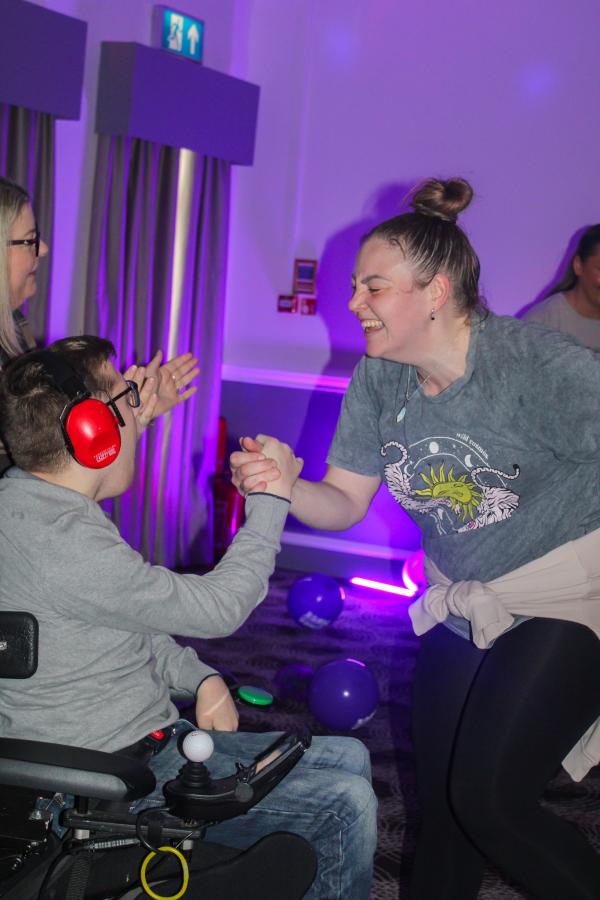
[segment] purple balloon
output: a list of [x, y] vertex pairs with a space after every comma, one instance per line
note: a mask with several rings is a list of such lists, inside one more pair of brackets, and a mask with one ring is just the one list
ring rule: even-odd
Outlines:
[[344, 598], [344, 591], [336, 580], [328, 576], [316, 573], [300, 577], [294, 582], [289, 591], [287, 600], [289, 613], [296, 621], [306, 627], [313, 629], [320, 629], [332, 623], [342, 611]]
[[326, 727], [336, 730], [353, 730], [368, 722], [375, 712], [379, 699], [379, 692], [376, 680], [367, 666], [360, 661], [348, 658], [331, 661], [320, 666], [314, 674], [309, 691], [309, 706], [314, 716]]

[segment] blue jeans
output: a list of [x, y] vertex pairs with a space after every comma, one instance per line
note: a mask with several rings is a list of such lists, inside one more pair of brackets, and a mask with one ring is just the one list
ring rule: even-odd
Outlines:
[[[318, 869], [315, 882], [306, 896], [307, 900], [368, 900], [371, 886], [373, 856], [376, 844], [376, 798], [371, 786], [370, 760], [368, 750], [359, 740], [347, 737], [315, 737], [310, 747], [296, 766], [263, 800], [244, 815], [211, 827], [206, 835], [208, 840], [243, 849], [274, 831], [289, 831], [300, 835], [311, 843], [318, 856]], [[234, 774], [236, 761], [247, 763], [278, 737], [275, 733], [252, 734], [248, 733], [210, 732], [216, 748], [207, 765], [213, 779]], [[178, 752], [176, 739], [172, 739], [169, 745], [149, 762], [157, 780], [157, 788], [151, 795], [135, 802], [130, 809], [136, 812], [151, 805], [163, 805], [162, 784], [176, 776], [184, 761]], [[177, 735], [193, 727], [180, 719], [175, 726]]]

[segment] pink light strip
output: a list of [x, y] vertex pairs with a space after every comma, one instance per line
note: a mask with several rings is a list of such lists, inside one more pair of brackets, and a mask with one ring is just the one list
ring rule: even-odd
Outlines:
[[413, 597], [416, 593], [418, 588], [413, 582], [404, 575], [403, 577], [410, 582], [410, 586], [400, 587], [400, 586], [355, 576], [350, 579], [350, 583], [354, 585], [371, 589], [400, 596], [409, 597]]
[[402, 576], [404, 583], [405, 587], [412, 592], [411, 595], [413, 595], [417, 593], [420, 587], [415, 583], [406, 570], [406, 564], [402, 571]]

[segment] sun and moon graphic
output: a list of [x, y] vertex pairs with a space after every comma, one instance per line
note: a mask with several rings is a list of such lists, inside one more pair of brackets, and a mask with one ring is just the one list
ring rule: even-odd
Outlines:
[[[420, 440], [410, 446], [410, 459], [406, 466], [406, 473], [411, 484], [410, 490], [415, 496], [425, 499], [449, 501], [454, 514], [464, 523], [476, 519], [477, 509], [485, 498], [485, 492], [480, 484], [471, 477], [471, 471], [478, 470], [489, 465], [487, 459], [473, 445], [467, 435], [445, 436], [440, 435]], [[500, 478], [496, 481], [500, 486], [505, 487], [504, 480]], [[492, 481], [497, 480], [491, 475]]]
[[421, 439], [408, 447], [397, 441], [389, 441], [381, 447], [381, 455], [389, 460], [384, 466], [384, 478], [393, 497], [411, 516], [432, 516], [439, 535], [475, 530], [510, 518], [519, 505], [519, 495], [506, 484], [520, 477], [520, 466], [512, 463], [512, 473], [490, 466], [486, 452], [466, 435], [461, 435]]
[[446, 498], [451, 500], [456, 513], [461, 514], [463, 523], [467, 517], [472, 520], [475, 516], [477, 507], [483, 498], [483, 493], [469, 478], [468, 474], [464, 473], [457, 478], [454, 475], [454, 466], [446, 474], [445, 470], [445, 463], [442, 462], [437, 473], [432, 465], [428, 475], [421, 471], [420, 476], [427, 487], [413, 489], [415, 495], [424, 497], [439, 498]]

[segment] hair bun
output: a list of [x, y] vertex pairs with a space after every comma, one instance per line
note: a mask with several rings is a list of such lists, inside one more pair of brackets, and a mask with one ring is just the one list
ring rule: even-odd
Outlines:
[[453, 178], [446, 181], [442, 181], [435, 179], [430, 179], [423, 183], [415, 192], [412, 199], [412, 208], [418, 213], [432, 217], [436, 217], [449, 222], [456, 222], [458, 216], [469, 204], [473, 196], [473, 191], [469, 183], [461, 178]]

